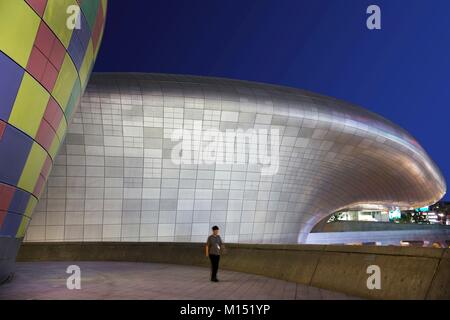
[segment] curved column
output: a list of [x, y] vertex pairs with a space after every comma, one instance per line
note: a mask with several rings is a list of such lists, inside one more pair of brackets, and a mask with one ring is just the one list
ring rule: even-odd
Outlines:
[[[17, 250], [17, 243], [23, 239], [33, 211], [39, 199], [67, 130], [68, 125], [84, 91], [98, 51], [103, 31], [107, 4], [106, 0], [77, 1], [73, 0], [7, 0], [0, 3], [0, 278], [9, 273], [10, 267], [1, 267], [3, 263], [10, 266], [9, 260], [13, 259]], [[79, 12], [78, 24], [73, 29], [68, 21], [74, 20], [73, 12]], [[14, 250], [10, 250], [11, 239], [15, 239]]]

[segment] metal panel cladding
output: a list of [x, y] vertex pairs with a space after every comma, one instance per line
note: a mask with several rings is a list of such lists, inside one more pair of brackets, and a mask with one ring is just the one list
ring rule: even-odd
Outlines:
[[400, 127], [373, 113], [345, 102], [292, 88], [228, 79], [156, 74], [93, 74], [68, 134], [42, 200], [37, 209], [26, 241], [205, 241], [212, 225], [218, 225], [227, 242], [278, 243], [304, 242], [308, 233], [317, 222], [336, 211], [346, 208], [412, 208], [432, 204], [444, 196], [446, 185], [440, 171], [413, 137]]

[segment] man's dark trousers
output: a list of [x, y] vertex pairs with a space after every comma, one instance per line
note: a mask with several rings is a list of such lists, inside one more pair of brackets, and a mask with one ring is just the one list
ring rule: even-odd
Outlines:
[[209, 254], [209, 257], [211, 261], [212, 271], [211, 276], [211, 280], [213, 280], [217, 279], [217, 273], [219, 266], [220, 255], [217, 255]]

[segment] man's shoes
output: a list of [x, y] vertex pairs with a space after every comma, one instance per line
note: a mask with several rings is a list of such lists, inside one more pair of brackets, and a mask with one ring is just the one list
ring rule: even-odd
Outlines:
[[218, 282], [220, 281], [216, 278], [210, 280], [213, 282]]

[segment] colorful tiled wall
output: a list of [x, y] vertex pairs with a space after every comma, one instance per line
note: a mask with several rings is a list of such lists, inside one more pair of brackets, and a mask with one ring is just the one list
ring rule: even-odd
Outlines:
[[[103, 32], [107, 5], [107, 0], [0, 0], [0, 236], [22, 238], [28, 226], [32, 212], [38, 201], [53, 164], [56, 155], [65, 135], [67, 127], [84, 91], [98, 52]], [[81, 9], [77, 28], [69, 28], [67, 22], [74, 11], [68, 10], [73, 4]]]

